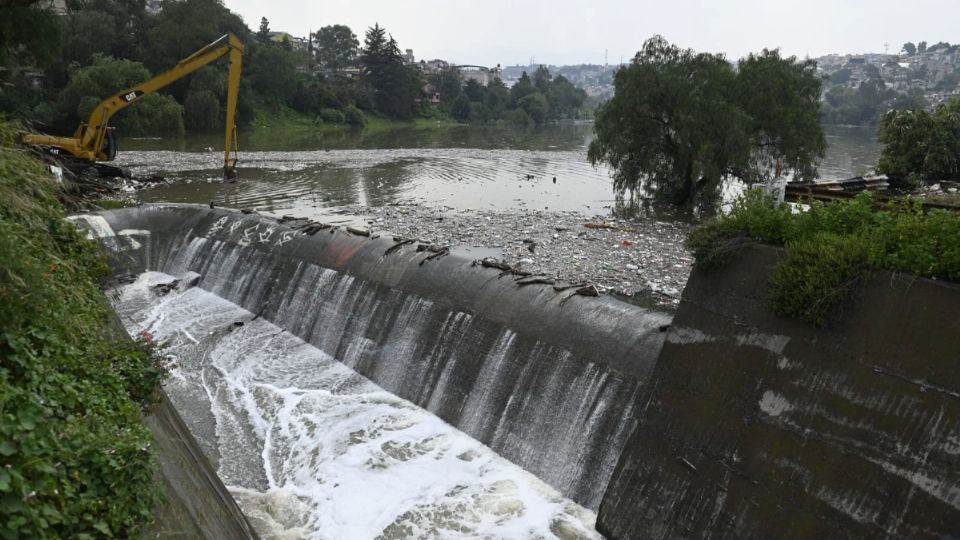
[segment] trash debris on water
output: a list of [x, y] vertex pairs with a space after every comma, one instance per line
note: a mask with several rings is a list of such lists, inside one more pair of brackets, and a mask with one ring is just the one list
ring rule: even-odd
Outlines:
[[342, 209], [346, 214], [376, 216], [377, 228], [398, 236], [440, 239], [442, 245], [500, 249], [496, 268], [522, 266], [523, 270], [545, 275], [570, 283], [595, 284], [598, 292], [613, 292], [627, 296], [641, 294], [667, 309], [675, 308], [692, 267], [693, 257], [683, 246], [689, 226], [679, 223], [671, 223], [647, 219], [614, 221], [610, 216], [590, 216], [574, 211], [514, 210], [460, 210], [409, 203], [404, 203], [383, 207], [349, 206]]

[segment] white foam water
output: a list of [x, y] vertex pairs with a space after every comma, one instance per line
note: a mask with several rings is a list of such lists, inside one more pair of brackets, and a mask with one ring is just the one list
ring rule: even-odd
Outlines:
[[365, 539], [382, 538], [601, 538], [593, 529], [595, 514], [560, 495], [556, 490], [423, 409], [389, 393], [308, 343], [218, 296], [198, 288], [155, 286], [172, 282], [173, 276], [149, 271], [114, 293], [115, 306], [132, 336], [148, 331], [171, 358], [171, 377], [165, 385], [168, 393], [258, 533], [267, 538]]

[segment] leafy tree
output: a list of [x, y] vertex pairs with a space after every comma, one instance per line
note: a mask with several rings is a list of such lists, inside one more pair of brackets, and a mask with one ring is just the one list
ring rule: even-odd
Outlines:
[[738, 63], [735, 94], [737, 103], [749, 118], [747, 126], [753, 149], [748, 169], [736, 172], [742, 179], [753, 182], [763, 181], [780, 174], [783, 167], [792, 170], [797, 178], [809, 180], [816, 176], [815, 163], [824, 156], [826, 145], [821, 125], [820, 112], [821, 83], [814, 60], [798, 61], [796, 57], [782, 58], [777, 50], [764, 50], [758, 54], [752, 54]]
[[558, 75], [550, 84], [547, 98], [551, 117], [556, 119], [569, 118], [575, 117], [586, 101], [587, 95], [585, 91], [576, 87], [562, 75]]
[[922, 41], [918, 43], [917, 48], [917, 52], [920, 53], [925, 53], [927, 50], [927, 43], [926, 41]]
[[[150, 73], [141, 63], [132, 61], [97, 55], [92, 65], [77, 70], [72, 76], [70, 82], [61, 94], [61, 109], [76, 121], [86, 121], [93, 110], [103, 99], [139, 82], [150, 78]], [[110, 122], [123, 134], [136, 136], [149, 135], [182, 135], [184, 130], [183, 117], [183, 108], [171, 97], [158, 94], [153, 94], [138, 101], [114, 116]]]
[[960, 98], [954, 97], [931, 114], [921, 108], [899, 111], [890, 111], [884, 116], [879, 129], [879, 141], [885, 145], [877, 167], [878, 172], [888, 175], [896, 186], [912, 186], [924, 180], [954, 179], [960, 177]]
[[[0, 19], [0, 67], [43, 66], [57, 59], [62, 45], [60, 21], [54, 13], [43, 8], [41, 0], [18, 0], [4, 5]], [[5, 77], [5, 71], [0, 69], [0, 81]]]
[[353, 65], [357, 58], [359, 43], [357, 37], [347, 25], [332, 25], [323, 27], [315, 33], [317, 57], [319, 62], [328, 69], [337, 70]]
[[880, 70], [876, 65], [872, 64], [867, 64], [864, 68], [864, 73], [868, 80], [873, 79], [878, 79], [882, 80], [882, 76]]
[[266, 17], [262, 17], [260, 23], [259, 29], [256, 34], [256, 38], [262, 43], [268, 43], [270, 40], [270, 32], [271, 32], [268, 19]]
[[[614, 187], [619, 194], [647, 192], [677, 205], [692, 205], [701, 194], [715, 195], [724, 176], [733, 175], [748, 180], [758, 180], [770, 174], [771, 163], [782, 160], [794, 168], [796, 174], [805, 177], [813, 172], [815, 160], [823, 153], [823, 135], [817, 130], [811, 131], [811, 120], [819, 116], [819, 101], [809, 97], [819, 93], [819, 81], [809, 64], [779, 57], [779, 53], [768, 51], [746, 58], [739, 73], [722, 56], [683, 50], [656, 36], [646, 42], [629, 65], [616, 72], [614, 97], [599, 109], [595, 124], [597, 137], [590, 145], [588, 156], [592, 163], [608, 162], [614, 170]], [[744, 96], [744, 89], [752, 84], [754, 96]], [[760, 81], [766, 74], [778, 80]], [[784, 126], [773, 125], [780, 121], [789, 123]]]
[[142, 59], [142, 47], [145, 41], [147, 18], [144, 2], [137, 0], [85, 0], [77, 9], [68, 12], [64, 26], [65, 45], [64, 50], [64, 59], [67, 63], [75, 61], [85, 64], [89, 63], [93, 54], [98, 53], [111, 56], [135, 59]]
[[905, 94], [900, 94], [891, 101], [889, 103], [890, 110], [897, 110], [895, 111], [921, 109], [926, 108], [926, 100], [921, 91], [916, 91], [915, 93]]
[[524, 70], [519, 80], [510, 88], [510, 96], [512, 103], [516, 104], [524, 97], [537, 91], [530, 78]]
[[456, 119], [460, 121], [465, 121], [470, 119], [472, 111], [471, 101], [465, 93], [461, 93], [453, 102], [451, 105], [450, 110], [451, 115]]
[[540, 92], [534, 92], [520, 99], [518, 103], [518, 108], [522, 110], [537, 124], [544, 122], [547, 116], [548, 106], [546, 98]]
[[534, 87], [540, 92], [545, 95], [549, 92], [552, 78], [549, 70], [545, 65], [540, 65], [534, 74], [533, 81]]
[[908, 55], [913, 56], [917, 51], [917, 47], [914, 43], [910, 42], [906, 42], [903, 46], [901, 50]]
[[843, 68], [833, 73], [830, 77], [830, 83], [836, 85], [841, 85], [846, 84], [850, 80], [852, 75], [852, 71], [848, 68]]
[[101, 54], [110, 55], [114, 53], [114, 45], [117, 41], [116, 30], [116, 21], [112, 15], [98, 10], [86, 9], [69, 15], [64, 34], [66, 45], [64, 49], [64, 58], [67, 62], [74, 61], [85, 65], [90, 63], [94, 54]]
[[[204, 45], [212, 42], [228, 32], [232, 32], [250, 47], [253, 36], [240, 17], [230, 11], [218, 0], [164, 0], [161, 11], [151, 18], [148, 30], [143, 62], [151, 70], [158, 73], [168, 69]], [[188, 82], [183, 81], [174, 85], [172, 93], [181, 99], [185, 96]], [[227, 70], [226, 62], [218, 62], [216, 69]]]
[[894, 103], [904, 95], [887, 88], [882, 78], [877, 76], [862, 82], [856, 89], [839, 86], [832, 88], [826, 92], [823, 110], [823, 122], [828, 123], [851, 125], [876, 125], [883, 113], [892, 108], [904, 108]]
[[441, 103], [445, 105], [451, 105], [460, 93], [462, 89], [462, 77], [460, 71], [454, 67], [447, 67], [442, 69], [438, 72], [430, 75], [430, 83], [439, 94]]
[[535, 123], [526, 112], [520, 108], [511, 110], [505, 111], [502, 113], [501, 118], [510, 124], [519, 127], [530, 127]]
[[260, 96], [275, 105], [288, 104], [296, 90], [296, 77], [294, 53], [273, 44], [257, 46], [249, 57], [247, 64], [249, 68], [246, 77], [250, 82], [253, 89]]
[[936, 84], [936, 89], [940, 91], [947, 91], [955, 89], [960, 85], [960, 69], [958, 69], [943, 76], [943, 78]]
[[215, 132], [223, 129], [223, 121], [220, 110], [220, 102], [216, 94], [207, 90], [196, 91], [190, 90], [184, 103], [185, 127], [192, 132], [199, 133]]
[[463, 93], [473, 102], [483, 102], [486, 95], [486, 88], [477, 81], [473, 79], [467, 81], [463, 88]]
[[491, 116], [497, 116], [509, 105], [510, 99], [510, 93], [501, 79], [495, 78], [489, 81], [486, 90], [485, 105]]
[[366, 122], [366, 118], [360, 109], [352, 105], [350, 105], [345, 108], [344, 113], [345, 120], [347, 124], [355, 128], [361, 128], [365, 126]]

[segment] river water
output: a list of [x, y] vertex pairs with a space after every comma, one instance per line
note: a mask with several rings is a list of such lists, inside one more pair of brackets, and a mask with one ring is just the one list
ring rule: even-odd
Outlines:
[[[615, 203], [608, 167], [594, 167], [586, 161], [586, 149], [593, 137], [592, 124], [585, 123], [528, 129], [460, 126], [431, 129], [401, 129], [369, 135], [345, 133], [321, 136], [279, 137], [271, 141], [244, 142], [239, 167], [241, 182], [225, 184], [220, 181], [222, 158], [220, 138], [204, 137], [185, 140], [149, 140], [127, 141], [118, 161], [137, 175], [157, 174], [180, 181], [140, 192], [144, 202], [187, 202], [256, 209], [263, 212], [313, 218], [326, 218], [346, 207], [416, 204], [472, 210], [531, 210], [576, 211], [588, 215], [607, 214]], [[829, 127], [827, 131], [828, 153], [820, 168], [822, 179], [843, 179], [869, 172], [880, 151], [871, 128]]]

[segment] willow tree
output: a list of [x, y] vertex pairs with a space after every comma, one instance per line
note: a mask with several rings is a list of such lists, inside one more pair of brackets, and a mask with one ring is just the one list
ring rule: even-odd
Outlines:
[[615, 74], [615, 96], [598, 110], [595, 125], [597, 137], [590, 145], [588, 156], [592, 163], [607, 162], [614, 170], [614, 187], [619, 195], [646, 193], [679, 206], [691, 205], [701, 196], [715, 196], [724, 178], [731, 176], [754, 182], [778, 175], [785, 166], [804, 179], [816, 174], [815, 163], [824, 153], [824, 140], [819, 124], [819, 81], [810, 63], [781, 58], [776, 51], [767, 51], [743, 60], [739, 72], [723, 56], [677, 48], [658, 35], [647, 41], [630, 63]]

